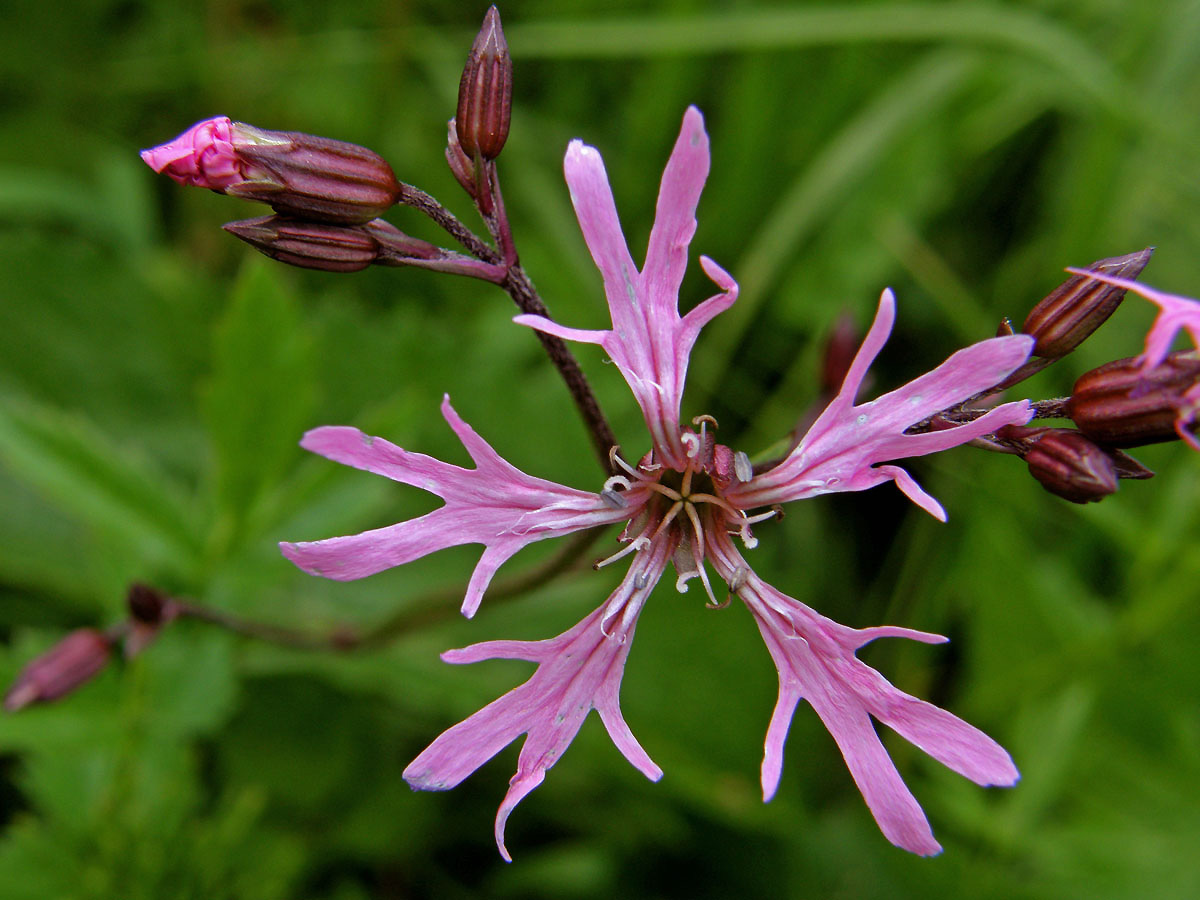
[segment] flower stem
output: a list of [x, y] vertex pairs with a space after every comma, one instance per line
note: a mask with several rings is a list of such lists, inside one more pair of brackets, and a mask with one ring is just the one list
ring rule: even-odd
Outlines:
[[[489, 246], [429, 194], [409, 185], [404, 185], [403, 202], [425, 214], [478, 259], [493, 266], [504, 266], [507, 272], [502, 279], [487, 277], [507, 292], [522, 312], [553, 319], [528, 276], [520, 266], [500, 194], [498, 180], [492, 177], [493, 217], [484, 216], [501, 249], [501, 253]], [[536, 335], [560, 374], [582, 418], [598, 460], [605, 471], [612, 474], [609, 451], [618, 443], [581, 368], [565, 342], [559, 338], [537, 330]], [[495, 168], [490, 164], [485, 167], [486, 175], [494, 176]]]
[[[183, 600], [174, 600], [177, 617], [195, 619], [250, 638], [299, 650], [338, 651], [342, 652], [377, 649], [421, 628], [450, 618], [456, 610], [455, 601], [461, 599], [465, 589], [458, 586], [431, 592], [411, 607], [401, 610], [382, 622], [366, 630], [347, 625], [337, 625], [326, 631], [310, 631], [255, 621]], [[572, 568], [601, 535], [604, 529], [594, 528], [575, 534], [554, 556], [527, 572], [498, 581], [487, 591], [491, 605], [521, 596]]]

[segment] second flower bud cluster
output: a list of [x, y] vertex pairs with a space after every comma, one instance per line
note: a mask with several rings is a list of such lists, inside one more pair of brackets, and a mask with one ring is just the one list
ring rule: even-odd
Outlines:
[[[1076, 503], [1094, 502], [1117, 491], [1119, 479], [1146, 479], [1154, 474], [1122, 450], [1181, 438], [1200, 450], [1195, 436], [1197, 407], [1200, 402], [1200, 352], [1193, 350], [1168, 353], [1165, 346], [1152, 351], [1148, 340], [1147, 351], [1140, 356], [1115, 360], [1085, 373], [1076, 380], [1069, 398], [1047, 404], [1043, 416], [1070, 418], [1076, 428], [1026, 427], [1008, 426], [995, 434], [1007, 449], [1024, 457], [1031, 473], [1048, 491]], [[1111, 316], [1130, 288], [1168, 309], [1171, 298], [1134, 281], [1150, 260], [1152, 247], [1136, 253], [1098, 261], [1086, 269], [1071, 269], [1072, 276], [1036, 305], [1026, 318], [1022, 330], [1037, 340], [1030, 361], [1007, 381], [1010, 385], [1072, 352]], [[1184, 299], [1184, 310], [1194, 315], [1194, 302]]]

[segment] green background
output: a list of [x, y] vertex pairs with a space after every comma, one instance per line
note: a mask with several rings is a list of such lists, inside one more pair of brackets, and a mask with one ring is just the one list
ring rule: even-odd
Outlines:
[[[595, 491], [602, 477], [561, 385], [502, 293], [479, 282], [400, 269], [331, 276], [274, 265], [218, 228], [261, 209], [153, 176], [135, 153], [212, 114], [363, 143], [478, 226], [441, 157], [461, 66], [484, 7], [427, 0], [192, 3], [80, 0], [68, 8], [17, 0], [0, 13], [0, 681], [72, 628], [118, 622], [127, 585], [140, 578], [223, 611], [310, 630], [392, 628], [399, 636], [370, 652], [301, 652], [250, 641], [192, 621], [174, 624], [146, 651], [58, 704], [0, 718], [0, 896], [6, 898], [462, 898], [475, 897], [1192, 898], [1200, 894], [1200, 549], [1200, 459], [1175, 443], [1137, 452], [1159, 475], [1085, 509], [1046, 495], [1018, 460], [962, 449], [909, 467], [951, 514], [940, 526], [891, 488], [793, 505], [783, 523], [760, 526], [752, 563], [783, 590], [850, 626], [890, 622], [951, 635], [948, 647], [882, 642], [863, 656], [898, 684], [979, 724], [1011, 750], [1025, 777], [1015, 790], [977, 789], [889, 733], [884, 738], [947, 850], [935, 860], [910, 857], [881, 838], [824, 729], [802, 703], [791, 732], [780, 795], [763, 806], [757, 774], [776, 683], [771, 663], [745, 610], [704, 611], [702, 593], [660, 588], [644, 614], [626, 674], [622, 703], [632, 728], [667, 776], [651, 785], [616, 753], [595, 718], [509, 823], [510, 867], [495, 854], [491, 819], [516, 763], [514, 745], [451, 794], [413, 794], [400, 778], [404, 764], [442, 730], [529, 675], [522, 662], [447, 667], [436, 653], [478, 640], [556, 635], [601, 602], [619, 575], [586, 568], [512, 599], [488, 598], [469, 624], [454, 612], [477, 548], [460, 548], [351, 584], [309, 578], [279, 557], [274, 543], [349, 533], [434, 509], [437, 498], [305, 454], [295, 443], [306, 428], [346, 422], [457, 463], [466, 458], [436, 410], [442, 394], [505, 456], [525, 471]], [[873, 375], [886, 391], [1024, 313], [1074, 266], [1156, 244], [1147, 281], [1184, 294], [1200, 292], [1200, 4], [1186, 0], [920, 4], [576, 3], [525, 0], [502, 8], [516, 69], [512, 134], [499, 165], [522, 259], [558, 319], [587, 328], [605, 324], [600, 283], [580, 238], [560, 175], [565, 144], [578, 136], [602, 150], [636, 258], [649, 230], [657, 181], [687, 103], [705, 111], [714, 158], [693, 250], [714, 257], [742, 283], [742, 299], [708, 328], [694, 356], [685, 413], [716, 415], [724, 442], [754, 454], [788, 431], [816, 397], [821, 344], [843, 310], [865, 326], [883, 285], [898, 291], [898, 326]], [[1132, 299], [1078, 353], [1027, 384], [1034, 398], [1063, 394], [1085, 369], [1138, 351], [1153, 309]], [[641, 421], [616, 371], [587, 346], [579, 354], [626, 448], [645, 447]], [[533, 567], [554, 548], [539, 545], [507, 564], [501, 577]], [[685, 307], [710, 290], [695, 266], [682, 289]], [[403, 229], [437, 238], [410, 210], [388, 216]]]

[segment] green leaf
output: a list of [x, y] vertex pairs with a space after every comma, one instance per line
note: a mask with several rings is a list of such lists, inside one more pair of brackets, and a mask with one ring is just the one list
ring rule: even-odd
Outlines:
[[299, 315], [295, 297], [285, 287], [274, 264], [254, 258], [248, 259], [233, 290], [231, 302], [215, 332], [212, 378], [203, 393], [202, 410], [212, 438], [220, 541], [229, 547], [242, 535], [255, 507], [299, 454], [298, 441], [309, 419], [315, 392], [310, 337]]
[[147, 567], [159, 567], [176, 572], [192, 570], [199, 557], [198, 525], [179, 488], [145, 458], [132, 449], [115, 444], [86, 418], [29, 402], [20, 403], [0, 398], [0, 462], [66, 513], [89, 527], [102, 539], [112, 539], [125, 546], [133, 558]]

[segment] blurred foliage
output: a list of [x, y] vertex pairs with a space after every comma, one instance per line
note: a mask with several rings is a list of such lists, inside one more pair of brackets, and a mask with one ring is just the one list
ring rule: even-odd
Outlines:
[[[10, 899], [530, 897], [1193, 898], [1200, 894], [1200, 502], [1200, 463], [1176, 444], [1138, 453], [1159, 475], [1089, 509], [1044, 494], [1017, 461], [962, 450], [912, 467], [952, 515], [944, 527], [909, 506], [892, 487], [800, 505], [781, 525], [761, 528], [755, 565], [795, 597], [852, 626], [888, 621], [952, 635], [950, 646], [873, 646], [866, 657], [896, 682], [975, 721], [1011, 749], [1025, 776], [1013, 791], [979, 790], [889, 735], [889, 746], [947, 850], [935, 861], [909, 857], [881, 838], [828, 737], [809, 710], [796, 714], [780, 796], [761, 805], [757, 770], [775, 674], [745, 611], [705, 612], [697, 595], [661, 590], [645, 613], [624, 682], [625, 715], [667, 777], [652, 786], [621, 760], [594, 719], [509, 825], [513, 867], [498, 860], [489, 826], [517, 755], [511, 747], [452, 794], [412, 794], [400, 778], [405, 763], [442, 729], [527, 676], [519, 662], [448, 668], [436, 653], [479, 639], [552, 636], [589, 611], [614, 585], [609, 572], [573, 575], [510, 602], [487, 602], [471, 624], [448, 615], [379, 649], [343, 654], [285, 650], [180, 622], [146, 652], [58, 704], [0, 718], [0, 893]], [[433, 508], [432, 498], [303, 454], [295, 443], [306, 427], [348, 422], [445, 459], [464, 457], [436, 410], [442, 392], [503, 455], [531, 473], [594, 489], [601, 479], [560, 384], [500, 293], [476, 282], [392, 269], [339, 277], [276, 267], [219, 230], [220, 222], [260, 214], [249, 205], [154, 178], [135, 153], [212, 114], [355, 141], [385, 154], [399, 174], [469, 214], [441, 157], [461, 64], [484, 6], [407, 2], [81, 0], [70, 7], [14, 3], [0, 9], [0, 650], [3, 681], [71, 627], [115, 622], [130, 581], [145, 580], [225, 611], [315, 630], [380, 625], [463, 583], [474, 549], [465, 547], [349, 585], [308, 578], [277, 556], [275, 542], [353, 532]], [[889, 388], [1025, 312], [1074, 265], [1156, 244], [1147, 281], [1185, 294], [1200, 291], [1200, 4], [1194, 0], [808, 4], [671, 2], [514, 0], [502, 10], [517, 69], [513, 129], [500, 166], [523, 260], [559, 319], [590, 328], [604, 322], [600, 284], [575, 226], [559, 168], [566, 141], [579, 135], [602, 150], [633, 247], [645, 244], [658, 176], [687, 103], [705, 111], [715, 157], [695, 243], [741, 280], [742, 300], [708, 329], [694, 357], [687, 409], [717, 415], [725, 442], [755, 452], [787, 432], [813, 398], [821, 341], [843, 309], [865, 323], [884, 284], [899, 294], [899, 323], [874, 377]], [[1075, 355], [1030, 383], [1042, 397], [1062, 393], [1085, 368], [1137, 352], [1152, 310], [1134, 300]], [[587, 347], [580, 355], [623, 440], [640, 447], [638, 416], [615, 372]], [[706, 296], [702, 275], [690, 273], [684, 303]], [[397, 225], [433, 237], [415, 215], [394, 211]], [[516, 573], [546, 555], [531, 549], [505, 568]]]

